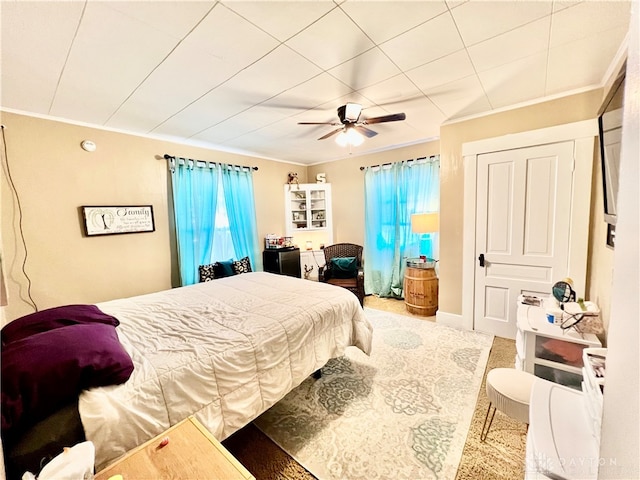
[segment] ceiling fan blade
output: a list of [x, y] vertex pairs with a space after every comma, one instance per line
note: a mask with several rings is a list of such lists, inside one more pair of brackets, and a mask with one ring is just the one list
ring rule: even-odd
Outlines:
[[377, 135], [377, 132], [376, 132], [361, 125], [356, 125], [358, 126], [352, 127], [354, 128], [359, 132], [368, 138], [370, 138]]
[[393, 114], [375, 117], [369, 118], [361, 122], [364, 124], [374, 124], [388, 122], [401, 121], [406, 119], [405, 113], [396, 113], [398, 114]]
[[326, 139], [334, 135], [343, 130], [343, 128], [338, 128], [319, 138], [317, 139], [320, 140]]
[[336, 125], [340, 125], [339, 123], [333, 122], [298, 122], [298, 125], [331, 125], [335, 126]]

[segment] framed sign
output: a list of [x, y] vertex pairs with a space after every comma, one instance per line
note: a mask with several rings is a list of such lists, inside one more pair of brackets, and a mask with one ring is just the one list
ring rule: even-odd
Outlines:
[[151, 232], [155, 231], [153, 212], [153, 208], [150, 204], [141, 206], [81, 206], [82, 210], [86, 235], [89, 236], [146, 232]]

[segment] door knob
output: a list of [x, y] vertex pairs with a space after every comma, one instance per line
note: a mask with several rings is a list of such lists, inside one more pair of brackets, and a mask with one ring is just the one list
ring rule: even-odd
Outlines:
[[483, 253], [481, 253], [478, 258], [479, 264], [482, 268], [483, 267], [485, 266], [485, 258]]

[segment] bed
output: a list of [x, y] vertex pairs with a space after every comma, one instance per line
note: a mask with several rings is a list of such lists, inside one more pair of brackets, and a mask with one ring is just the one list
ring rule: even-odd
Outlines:
[[171, 290], [96, 304], [101, 311], [118, 319], [117, 337], [136, 367], [124, 384], [92, 388], [81, 393], [77, 406], [86, 438], [96, 446], [96, 469], [100, 469], [121, 455], [192, 414], [219, 440], [225, 439], [264, 412], [330, 359], [342, 355], [348, 346], [356, 346], [366, 353], [370, 352], [372, 331], [357, 298], [347, 290], [326, 284], [262, 272], [252, 272]]

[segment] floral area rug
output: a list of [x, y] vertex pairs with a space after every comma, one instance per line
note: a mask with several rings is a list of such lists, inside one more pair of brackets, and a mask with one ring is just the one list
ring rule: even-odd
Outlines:
[[454, 329], [423, 320], [365, 308], [366, 313], [374, 327], [372, 354], [368, 356], [355, 347], [349, 347], [344, 357], [330, 361], [322, 370], [322, 379], [309, 378], [277, 404], [258, 418], [254, 424], [291, 456], [319, 479], [413, 479], [453, 479], [456, 475], [493, 339], [491, 335]]

